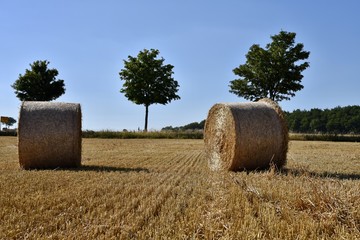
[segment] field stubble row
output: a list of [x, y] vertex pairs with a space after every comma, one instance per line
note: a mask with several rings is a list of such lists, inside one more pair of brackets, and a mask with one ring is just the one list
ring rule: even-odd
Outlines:
[[16, 137], [0, 137], [0, 239], [42, 238], [61, 239], [245, 239], [358, 239], [360, 235], [360, 194], [358, 190], [360, 186], [360, 143], [304, 142], [300, 141], [290, 142], [287, 168], [279, 173], [273, 170], [258, 172], [235, 172], [218, 173], [210, 172], [203, 151], [203, 140], [127, 139], [83, 139], [83, 166], [79, 169], [66, 169], [25, 171], [18, 168]]

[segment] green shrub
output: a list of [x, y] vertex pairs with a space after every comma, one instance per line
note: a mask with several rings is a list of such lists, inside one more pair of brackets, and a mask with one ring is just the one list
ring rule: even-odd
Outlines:
[[142, 138], [153, 139], [202, 139], [203, 137], [203, 132], [201, 131], [164, 131], [146, 132], [124, 131], [120, 132], [116, 131], [105, 130], [101, 131], [97, 131], [85, 130], [87, 131], [83, 131], [82, 136], [84, 138], [108, 138], [129, 139], [133, 139], [137, 138], [138, 139]]
[[290, 134], [289, 139], [291, 140], [310, 141], [325, 141], [344, 142], [360, 142], [360, 135], [350, 134], [343, 135], [333, 134]]
[[17, 136], [17, 131], [0, 131], [0, 136]]

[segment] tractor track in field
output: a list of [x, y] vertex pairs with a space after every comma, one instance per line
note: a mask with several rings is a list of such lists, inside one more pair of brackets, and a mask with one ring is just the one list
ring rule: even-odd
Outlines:
[[[162, 207], [177, 194], [172, 194], [174, 189], [180, 186], [183, 178], [190, 172], [190, 169], [196, 166], [201, 166], [202, 154], [201, 152], [192, 152], [190, 153], [177, 155], [171, 158], [167, 161], [168, 165], [159, 174], [161, 179], [154, 177], [155, 184], [154, 182], [141, 196], [137, 196], [136, 204], [132, 206], [132, 209], [126, 210], [132, 212], [136, 216], [138, 216], [135, 222], [130, 226], [122, 226], [130, 238], [137, 237], [137, 233], [151, 225], [156, 224], [157, 218], [161, 215]], [[148, 203], [145, 207], [142, 203], [146, 202]]]
[[83, 139], [83, 167], [78, 169], [62, 169], [26, 171], [19, 168], [16, 144], [16, 138], [4, 137], [0, 139], [0, 239], [200, 239], [359, 239], [359, 176], [358, 159], [360, 149], [358, 143], [338, 143], [297, 141], [292, 143], [289, 150], [288, 173], [274, 173], [270, 171], [229, 173], [213, 172], [208, 167], [204, 152], [204, 144], [203, 140], [103, 139]]

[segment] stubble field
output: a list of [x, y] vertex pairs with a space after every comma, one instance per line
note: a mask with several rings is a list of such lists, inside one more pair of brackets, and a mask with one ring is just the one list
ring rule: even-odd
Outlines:
[[214, 173], [208, 169], [203, 150], [203, 140], [115, 139], [83, 139], [82, 167], [77, 169], [34, 170], [30, 171], [20, 170], [18, 161], [16, 137], [0, 137], [0, 239], [360, 239], [360, 143], [311, 142], [299, 141], [290, 142], [287, 167], [283, 171], [241, 172]]

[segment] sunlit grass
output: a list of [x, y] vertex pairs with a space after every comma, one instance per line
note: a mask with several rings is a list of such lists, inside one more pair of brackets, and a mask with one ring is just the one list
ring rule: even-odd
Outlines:
[[17, 154], [16, 137], [0, 137], [0, 239], [186, 239], [360, 239], [360, 143], [344, 143], [291, 141], [288, 157], [288, 163], [285, 169], [279, 172], [273, 169], [260, 172], [232, 172], [218, 173], [210, 172], [204, 157], [202, 140], [151, 139], [83, 139], [82, 167], [78, 169], [37, 170], [27, 171], [19, 169]]

